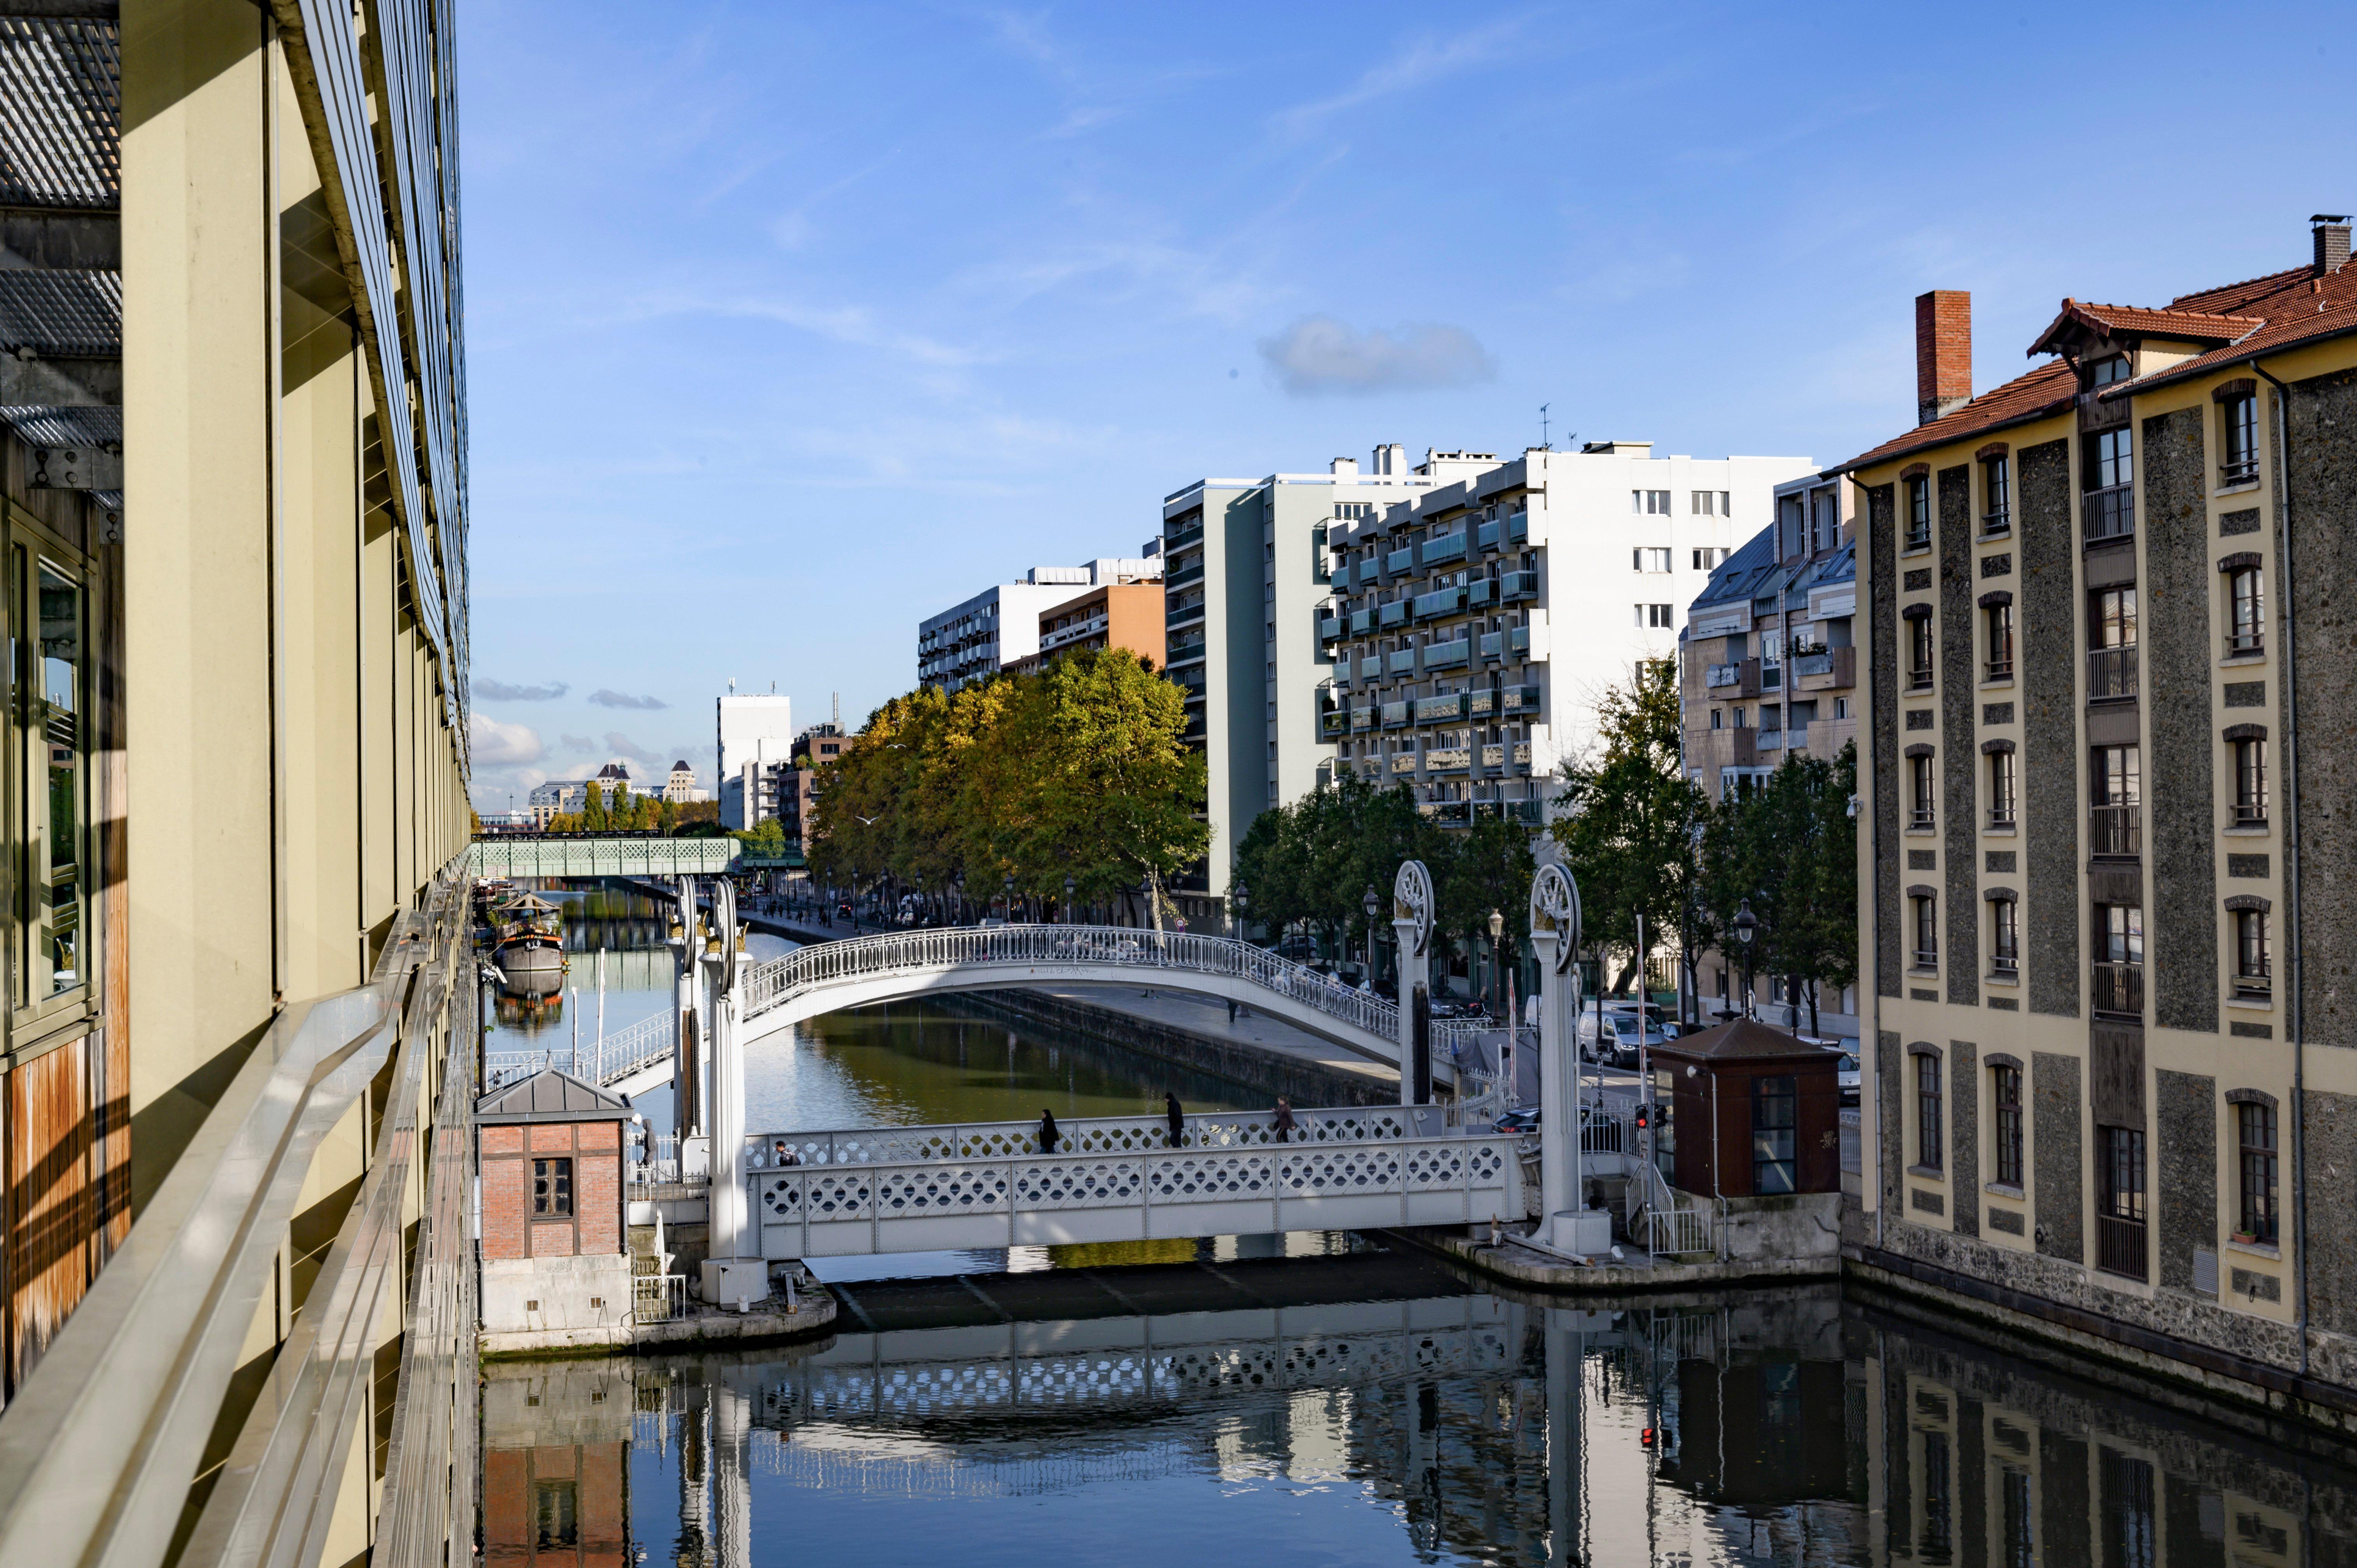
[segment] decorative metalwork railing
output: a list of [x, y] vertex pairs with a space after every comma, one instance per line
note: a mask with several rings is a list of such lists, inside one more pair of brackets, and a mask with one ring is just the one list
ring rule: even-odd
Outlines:
[[[1102, 968], [1109, 978], [1159, 972], [1241, 980], [1389, 1044], [1399, 1037], [1398, 1012], [1391, 1002], [1342, 985], [1322, 973], [1250, 944], [1222, 937], [1114, 927], [1015, 925], [925, 929], [813, 945], [756, 967], [740, 981], [741, 1015], [749, 1021], [813, 989], [893, 975], [962, 968]], [[1437, 1059], [1452, 1059], [1458, 1036], [1477, 1027], [1465, 1022], [1435, 1020], [1432, 1030]]]
[[682, 1274], [648, 1274], [633, 1276], [633, 1321], [642, 1324], [668, 1321], [686, 1316], [685, 1276]]
[[606, 1087], [673, 1054], [677, 1022], [669, 1008], [628, 1028], [583, 1046], [486, 1054], [483, 1085], [487, 1092], [554, 1066], [585, 1081]]
[[[747, 1168], [949, 1162], [1043, 1155], [1035, 1121], [747, 1134]], [[1235, 1150], [1273, 1146], [1375, 1143], [1440, 1134], [1446, 1123], [1440, 1107], [1376, 1107], [1296, 1111], [1294, 1129], [1281, 1138], [1272, 1112], [1200, 1113], [1183, 1117], [1179, 1150]], [[1168, 1119], [1162, 1117], [1074, 1118], [1059, 1123], [1058, 1156], [1170, 1151]]]
[[754, 1220], [761, 1225], [1002, 1216], [1014, 1212], [1121, 1208], [1510, 1188], [1519, 1176], [1514, 1135], [1446, 1136], [1415, 1141], [1243, 1149], [1185, 1149], [1116, 1155], [1025, 1155], [988, 1158], [759, 1171], [749, 1176]]

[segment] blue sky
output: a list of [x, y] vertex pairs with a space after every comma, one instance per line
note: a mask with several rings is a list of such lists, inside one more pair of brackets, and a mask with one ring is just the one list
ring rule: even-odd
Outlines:
[[1932, 286], [1974, 292], [1977, 389], [2011, 378], [2061, 295], [2137, 304], [2304, 261], [2309, 212], [2357, 209], [2346, 104], [2357, 36], [2350, 9], [2123, 7], [1825, 7], [1121, 5], [1042, 8], [471, 0], [460, 10], [479, 807], [619, 757], [640, 778], [681, 755], [711, 772], [714, 697], [726, 686], [788, 692], [807, 723], [839, 692], [848, 723], [913, 682], [916, 621], [1028, 566], [1133, 553], [1157, 529], [1159, 499], [1196, 477], [1316, 468], [1383, 442], [1512, 452], [1551, 435], [1654, 440], [1665, 452], [1846, 457], [1912, 422], [1912, 295]]

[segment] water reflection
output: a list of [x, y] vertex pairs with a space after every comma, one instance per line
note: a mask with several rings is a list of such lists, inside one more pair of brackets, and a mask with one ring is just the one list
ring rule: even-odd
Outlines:
[[1835, 1287], [1577, 1308], [1477, 1289], [1412, 1258], [1354, 1257], [856, 1286], [866, 1321], [819, 1345], [760, 1352], [486, 1368], [485, 1548], [500, 1563], [653, 1561], [727, 1568], [834, 1556], [864, 1563], [1111, 1561], [1143, 1563], [1379, 1563], [2050, 1565], [2330, 1564], [2347, 1562], [2357, 1487], [2343, 1466], [2236, 1433], [2232, 1412], [2101, 1388], [1842, 1299]]

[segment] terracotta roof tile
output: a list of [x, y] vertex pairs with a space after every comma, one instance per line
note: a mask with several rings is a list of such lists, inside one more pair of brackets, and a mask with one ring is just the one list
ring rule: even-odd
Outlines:
[[2263, 325], [2235, 342], [2105, 391], [2105, 397], [2143, 392], [2311, 341], [2357, 331], [2357, 265], [2344, 265], [2339, 272], [2319, 276], [2305, 267], [2284, 276], [2283, 285], [2272, 295], [2242, 306], [2244, 313], [2264, 317]]
[[2181, 295], [2169, 302], [2171, 309], [2232, 312], [2251, 302], [2278, 292], [2290, 284], [2306, 281], [2312, 268], [2305, 264], [2281, 272]]
[[2174, 337], [2192, 341], [2232, 342], [2263, 324], [2259, 317], [2167, 308], [2163, 309], [2099, 304], [2066, 298], [2057, 317], [2028, 350], [2031, 357], [2057, 351], [2057, 338], [2067, 325], [2075, 323], [2105, 332], [2123, 332], [2148, 336]]
[[2066, 362], [2057, 359], [1975, 398], [1945, 416], [1921, 425], [1827, 471], [1846, 473], [1916, 450], [1940, 446], [1974, 435], [2040, 417], [2070, 405], [2076, 392], [2076, 378]]

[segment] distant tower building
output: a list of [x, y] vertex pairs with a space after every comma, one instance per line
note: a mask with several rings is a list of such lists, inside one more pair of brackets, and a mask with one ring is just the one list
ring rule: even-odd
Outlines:
[[699, 802], [709, 799], [707, 793], [696, 786], [694, 769], [684, 758], [673, 763], [662, 795], [667, 802], [677, 803]]
[[[790, 697], [779, 694], [741, 695], [733, 693], [716, 699], [716, 782], [723, 826], [733, 829], [750, 828], [759, 819], [758, 805], [748, 812], [746, 789], [748, 777], [764, 761], [783, 763], [789, 757], [793, 736]], [[754, 787], [758, 803], [759, 782]]]

